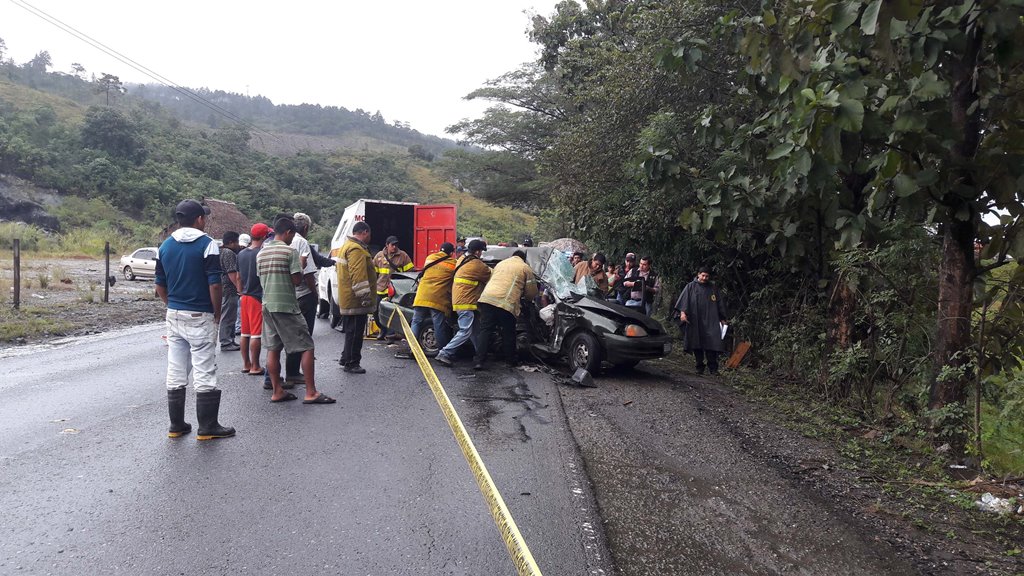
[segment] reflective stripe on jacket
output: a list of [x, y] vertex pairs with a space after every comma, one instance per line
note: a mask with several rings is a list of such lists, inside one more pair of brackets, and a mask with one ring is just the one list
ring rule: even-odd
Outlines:
[[468, 310], [477, 310], [477, 302], [491, 276], [491, 269], [477, 257], [467, 254], [460, 259], [454, 277], [452, 291], [452, 307], [453, 311]]
[[491, 277], [478, 301], [503, 309], [518, 317], [520, 310], [520, 298], [532, 299], [536, 297], [538, 293], [536, 277], [529, 265], [519, 257], [513, 256], [498, 263], [492, 271]]
[[406, 272], [414, 267], [412, 260], [406, 252], [399, 249], [394, 255], [390, 256], [390, 264], [385, 250], [379, 251], [373, 259], [373, 263], [377, 274], [376, 291], [378, 295], [387, 295], [391, 272]]
[[[418, 286], [414, 302], [414, 307], [426, 307], [438, 310], [445, 313], [451, 312], [452, 284], [456, 264], [454, 260], [441, 250], [428, 256], [424, 263], [424, 271]], [[444, 259], [444, 260], [432, 266], [431, 262]]]
[[370, 314], [374, 311], [376, 302], [371, 292], [371, 286], [375, 285], [377, 280], [376, 271], [369, 252], [364, 244], [350, 236], [346, 240], [340, 249], [336, 260], [336, 266], [338, 277], [338, 306], [342, 315]]

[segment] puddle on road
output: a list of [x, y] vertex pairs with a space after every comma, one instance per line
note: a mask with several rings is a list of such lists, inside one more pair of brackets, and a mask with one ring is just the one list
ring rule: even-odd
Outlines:
[[102, 333], [58, 339], [45, 343], [20, 346], [8, 348], [0, 348], [0, 359], [29, 355], [34, 353], [62, 348], [77, 345], [103, 341], [163, 329], [165, 323], [161, 321]]

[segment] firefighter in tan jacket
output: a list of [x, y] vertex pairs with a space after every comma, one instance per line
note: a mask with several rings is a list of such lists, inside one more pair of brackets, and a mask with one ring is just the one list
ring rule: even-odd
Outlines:
[[481, 313], [481, 334], [475, 360], [474, 369], [483, 369], [492, 331], [497, 328], [501, 337], [502, 350], [505, 361], [511, 366], [516, 366], [516, 324], [520, 309], [520, 298], [534, 299], [538, 294], [537, 279], [532, 269], [526, 262], [526, 252], [518, 249], [513, 255], [497, 264], [493, 270], [491, 277], [478, 301], [478, 306]]
[[376, 273], [367, 245], [371, 236], [370, 226], [364, 222], [355, 222], [352, 233], [338, 251], [336, 268], [338, 272], [338, 301], [345, 338], [342, 354], [339, 362], [344, 368], [345, 372], [360, 374], [367, 372], [361, 366], [361, 349], [367, 322], [367, 315], [375, 311], [375, 301], [373, 290], [377, 280]]
[[378, 340], [385, 340], [388, 329], [382, 320], [379, 307], [382, 300], [388, 297], [388, 290], [391, 279], [391, 274], [397, 272], [406, 272], [414, 268], [414, 264], [409, 255], [398, 247], [399, 239], [395, 236], [390, 236], [386, 239], [385, 247], [374, 256], [373, 263], [377, 274], [376, 289], [376, 300], [377, 306], [374, 311], [374, 319], [379, 329]]
[[491, 270], [480, 258], [487, 245], [482, 240], [474, 240], [469, 243], [466, 252], [459, 260], [456, 266], [452, 288], [452, 307], [458, 318], [458, 331], [448, 344], [439, 352], [436, 358], [438, 362], [447, 366], [452, 367], [455, 353], [467, 340], [472, 340], [475, 348], [479, 345], [480, 327], [477, 302], [491, 276]]
[[446, 318], [451, 311], [452, 286], [456, 263], [452, 255], [455, 246], [448, 241], [440, 245], [438, 252], [429, 255], [425, 260], [423, 269], [420, 274], [417, 290], [413, 305], [414, 313], [411, 328], [414, 337], [418, 340], [428, 321], [433, 322], [435, 343], [441, 349], [451, 340], [451, 332]]

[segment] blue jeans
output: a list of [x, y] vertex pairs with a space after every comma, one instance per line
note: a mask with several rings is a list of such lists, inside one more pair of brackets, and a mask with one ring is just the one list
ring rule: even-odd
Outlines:
[[477, 312], [474, 310], [461, 310], [457, 312], [458, 316], [458, 331], [446, 346], [439, 352], [439, 356], [443, 356], [447, 358], [453, 357], [457, 350], [467, 341], [471, 340], [476, 351], [480, 349], [479, 334], [479, 322], [476, 322]]
[[422, 306], [414, 307], [414, 313], [411, 328], [414, 337], [418, 341], [428, 319], [432, 321], [435, 334], [435, 341], [438, 346], [442, 348], [447, 345], [451, 338], [450, 330], [446, 321], [446, 315], [442, 312], [435, 309]]

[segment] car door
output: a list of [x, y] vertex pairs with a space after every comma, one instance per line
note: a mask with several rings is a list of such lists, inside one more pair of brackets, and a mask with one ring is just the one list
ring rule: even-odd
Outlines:
[[144, 248], [136, 251], [132, 259], [132, 266], [137, 275], [155, 276], [156, 254], [155, 250], [148, 248]]

